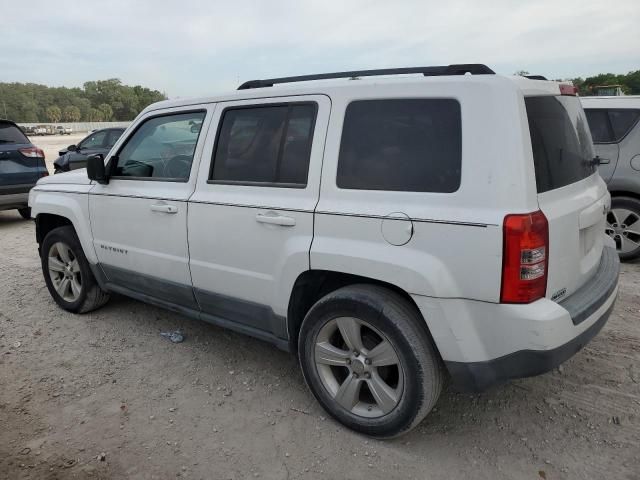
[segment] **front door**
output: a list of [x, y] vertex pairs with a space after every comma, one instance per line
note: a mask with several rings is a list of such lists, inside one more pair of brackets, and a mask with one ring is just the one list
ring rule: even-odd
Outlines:
[[286, 338], [286, 315], [290, 292], [298, 275], [309, 269], [309, 252], [313, 235], [313, 213], [318, 200], [321, 165], [330, 105], [329, 97], [312, 95], [264, 100], [246, 100], [219, 104], [213, 122], [218, 137], [208, 139], [200, 169], [196, 191], [189, 202], [188, 230], [194, 291], [205, 318], [209, 315], [234, 322], [236, 328], [249, 330], [253, 334]]
[[206, 129], [201, 127], [212, 107], [201, 106], [151, 113], [142, 118], [126, 139], [117, 144], [108, 166], [111, 177], [107, 185], [97, 185], [90, 191], [89, 204], [93, 239], [98, 259], [105, 274], [112, 285], [123, 288], [170, 303], [197, 309], [193, 295], [188, 262], [187, 229], [187, 200], [194, 190], [198, 161], [204, 140]]

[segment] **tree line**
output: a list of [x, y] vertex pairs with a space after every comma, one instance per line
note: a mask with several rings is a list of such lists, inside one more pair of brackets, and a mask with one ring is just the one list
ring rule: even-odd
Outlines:
[[85, 82], [82, 88], [52, 87], [31, 83], [0, 83], [0, 118], [4, 118], [20, 123], [52, 122], [50, 123], [87, 121], [91, 122], [106, 121], [125, 121], [134, 119], [148, 104], [167, 99], [164, 93], [137, 85], [133, 86], [124, 85], [118, 78]]
[[[578, 89], [580, 96], [591, 96], [596, 94], [596, 87], [600, 86], [615, 85], [621, 86], [623, 92], [627, 95], [640, 95], [640, 69], [624, 74], [604, 73], [589, 77], [583, 78], [579, 77], [566, 79], [554, 79], [557, 81], [571, 81]], [[531, 74], [527, 71], [522, 70], [515, 72], [515, 75], [525, 76]]]

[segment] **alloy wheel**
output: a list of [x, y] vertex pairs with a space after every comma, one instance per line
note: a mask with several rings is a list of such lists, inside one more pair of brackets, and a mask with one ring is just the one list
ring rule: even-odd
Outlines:
[[69, 246], [62, 242], [56, 242], [50, 248], [48, 254], [48, 267], [50, 278], [54, 288], [60, 297], [64, 300], [71, 303], [77, 301], [81, 294], [82, 290], [82, 277], [78, 260]]
[[331, 319], [319, 331], [315, 340], [314, 360], [317, 372], [325, 389], [338, 405], [353, 414], [369, 418], [381, 417], [393, 411], [401, 400], [404, 389], [404, 372], [398, 356], [392, 344], [384, 334], [367, 322], [360, 319], [349, 317]]
[[612, 208], [607, 215], [607, 222], [606, 233], [615, 241], [618, 252], [624, 254], [632, 252], [640, 247], [640, 218], [638, 214], [631, 210], [623, 208]]

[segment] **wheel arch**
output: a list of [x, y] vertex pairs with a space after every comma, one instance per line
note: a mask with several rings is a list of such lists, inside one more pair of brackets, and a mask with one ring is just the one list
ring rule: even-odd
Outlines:
[[97, 264], [97, 257], [93, 246], [88, 205], [88, 196], [84, 194], [72, 193], [64, 193], [32, 190], [32, 195], [29, 200], [32, 210], [32, 215], [35, 219], [36, 225], [36, 239], [40, 245], [44, 238], [51, 230], [60, 226], [71, 225], [75, 231], [88, 261], [93, 264]]
[[326, 295], [338, 289], [349, 285], [360, 284], [367, 284], [380, 286], [396, 293], [406, 300], [416, 311], [423, 320], [422, 324], [428, 336], [433, 340], [429, 327], [413, 297], [405, 290], [391, 283], [377, 279], [348, 273], [330, 270], [314, 270], [303, 271], [295, 280], [291, 293], [287, 313], [287, 327], [291, 352], [297, 353], [298, 337], [302, 323], [307, 313], [316, 302]]
[[640, 193], [626, 190], [610, 190], [610, 194], [612, 198], [617, 197], [628, 197], [640, 201]]

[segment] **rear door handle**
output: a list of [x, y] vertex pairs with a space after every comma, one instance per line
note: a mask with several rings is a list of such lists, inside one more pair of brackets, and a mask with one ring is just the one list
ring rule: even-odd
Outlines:
[[178, 207], [164, 203], [157, 203], [159, 204], [154, 204], [150, 207], [152, 211], [171, 214], [174, 214], [178, 212]]
[[271, 224], [285, 226], [295, 226], [295, 219], [291, 217], [278, 214], [274, 212], [268, 212], [266, 213], [258, 213], [256, 216], [256, 222]]

